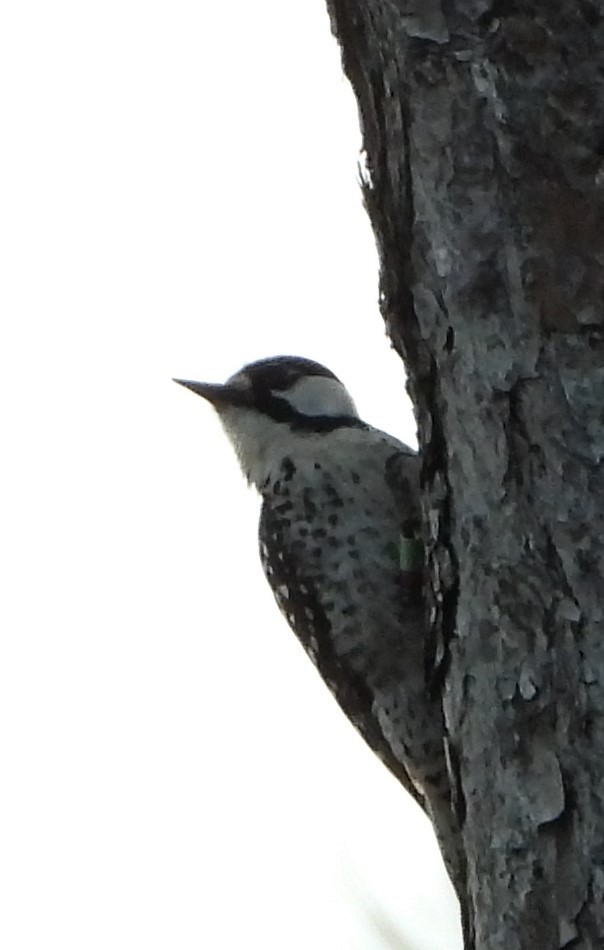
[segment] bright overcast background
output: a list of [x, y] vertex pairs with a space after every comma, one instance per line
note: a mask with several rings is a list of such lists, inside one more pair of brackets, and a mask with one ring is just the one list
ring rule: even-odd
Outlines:
[[3, 610], [0, 685], [0, 940], [3, 950], [171, 949], [260, 947], [264, 950], [455, 950], [459, 945], [455, 903], [426, 821], [342, 717], [274, 605], [256, 557], [257, 497], [246, 487], [210, 407], [169, 380], [174, 376], [221, 380], [249, 360], [288, 351], [324, 361], [347, 383], [366, 419], [412, 442], [415, 433], [397, 359], [389, 348], [377, 310], [377, 257], [356, 178], [360, 141], [354, 98], [342, 72], [322, 0], [237, 2], [105, 0], [22, 1], [4, 5], [0, 27], [2, 298], [2, 472]]

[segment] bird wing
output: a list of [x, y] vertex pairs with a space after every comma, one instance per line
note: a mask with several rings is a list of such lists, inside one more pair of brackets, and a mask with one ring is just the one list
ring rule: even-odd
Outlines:
[[316, 581], [304, 570], [301, 561], [289, 547], [282, 519], [266, 498], [262, 508], [260, 527], [260, 552], [263, 568], [281, 611], [342, 710], [374, 752], [424, 810], [426, 802], [410, 777], [402, 762], [395, 757], [375, 714], [372, 691], [359, 674], [354, 671], [344, 658], [337, 656], [333, 648], [332, 621], [319, 596]]

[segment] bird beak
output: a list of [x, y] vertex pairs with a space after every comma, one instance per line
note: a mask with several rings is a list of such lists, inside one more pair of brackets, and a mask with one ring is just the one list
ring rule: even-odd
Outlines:
[[217, 409], [229, 405], [241, 405], [248, 402], [247, 394], [239, 387], [231, 386], [227, 384], [206, 383], [180, 379], [173, 379], [174, 382], [190, 390], [208, 401]]

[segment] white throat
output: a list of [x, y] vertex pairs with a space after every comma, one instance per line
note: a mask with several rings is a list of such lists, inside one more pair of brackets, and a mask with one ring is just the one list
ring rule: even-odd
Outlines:
[[260, 488], [278, 468], [289, 449], [290, 428], [287, 423], [280, 423], [252, 409], [232, 406], [219, 411], [219, 418], [236, 454], [242, 470], [248, 482]]
[[[253, 407], [231, 405], [218, 409], [219, 418], [235, 451], [247, 481], [259, 488], [278, 470], [284, 457], [289, 454], [297, 455], [303, 445], [310, 447], [310, 443], [322, 435], [311, 432], [293, 431], [289, 421], [279, 422]], [[344, 387], [338, 380], [329, 377], [311, 376], [300, 379], [287, 391], [275, 392], [275, 396], [286, 401], [300, 414], [310, 417], [358, 417], [353, 401]]]

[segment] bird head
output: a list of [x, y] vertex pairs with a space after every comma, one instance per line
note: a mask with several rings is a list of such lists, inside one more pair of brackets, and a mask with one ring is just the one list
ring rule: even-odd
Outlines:
[[291, 448], [293, 440], [300, 440], [342, 426], [358, 425], [359, 417], [351, 397], [342, 383], [331, 371], [321, 364], [305, 358], [281, 356], [257, 361], [246, 365], [222, 384], [176, 379], [178, 383], [209, 401], [216, 411], [228, 437], [234, 447], [244, 473], [250, 482], [260, 486], [273, 465], [279, 463]]

